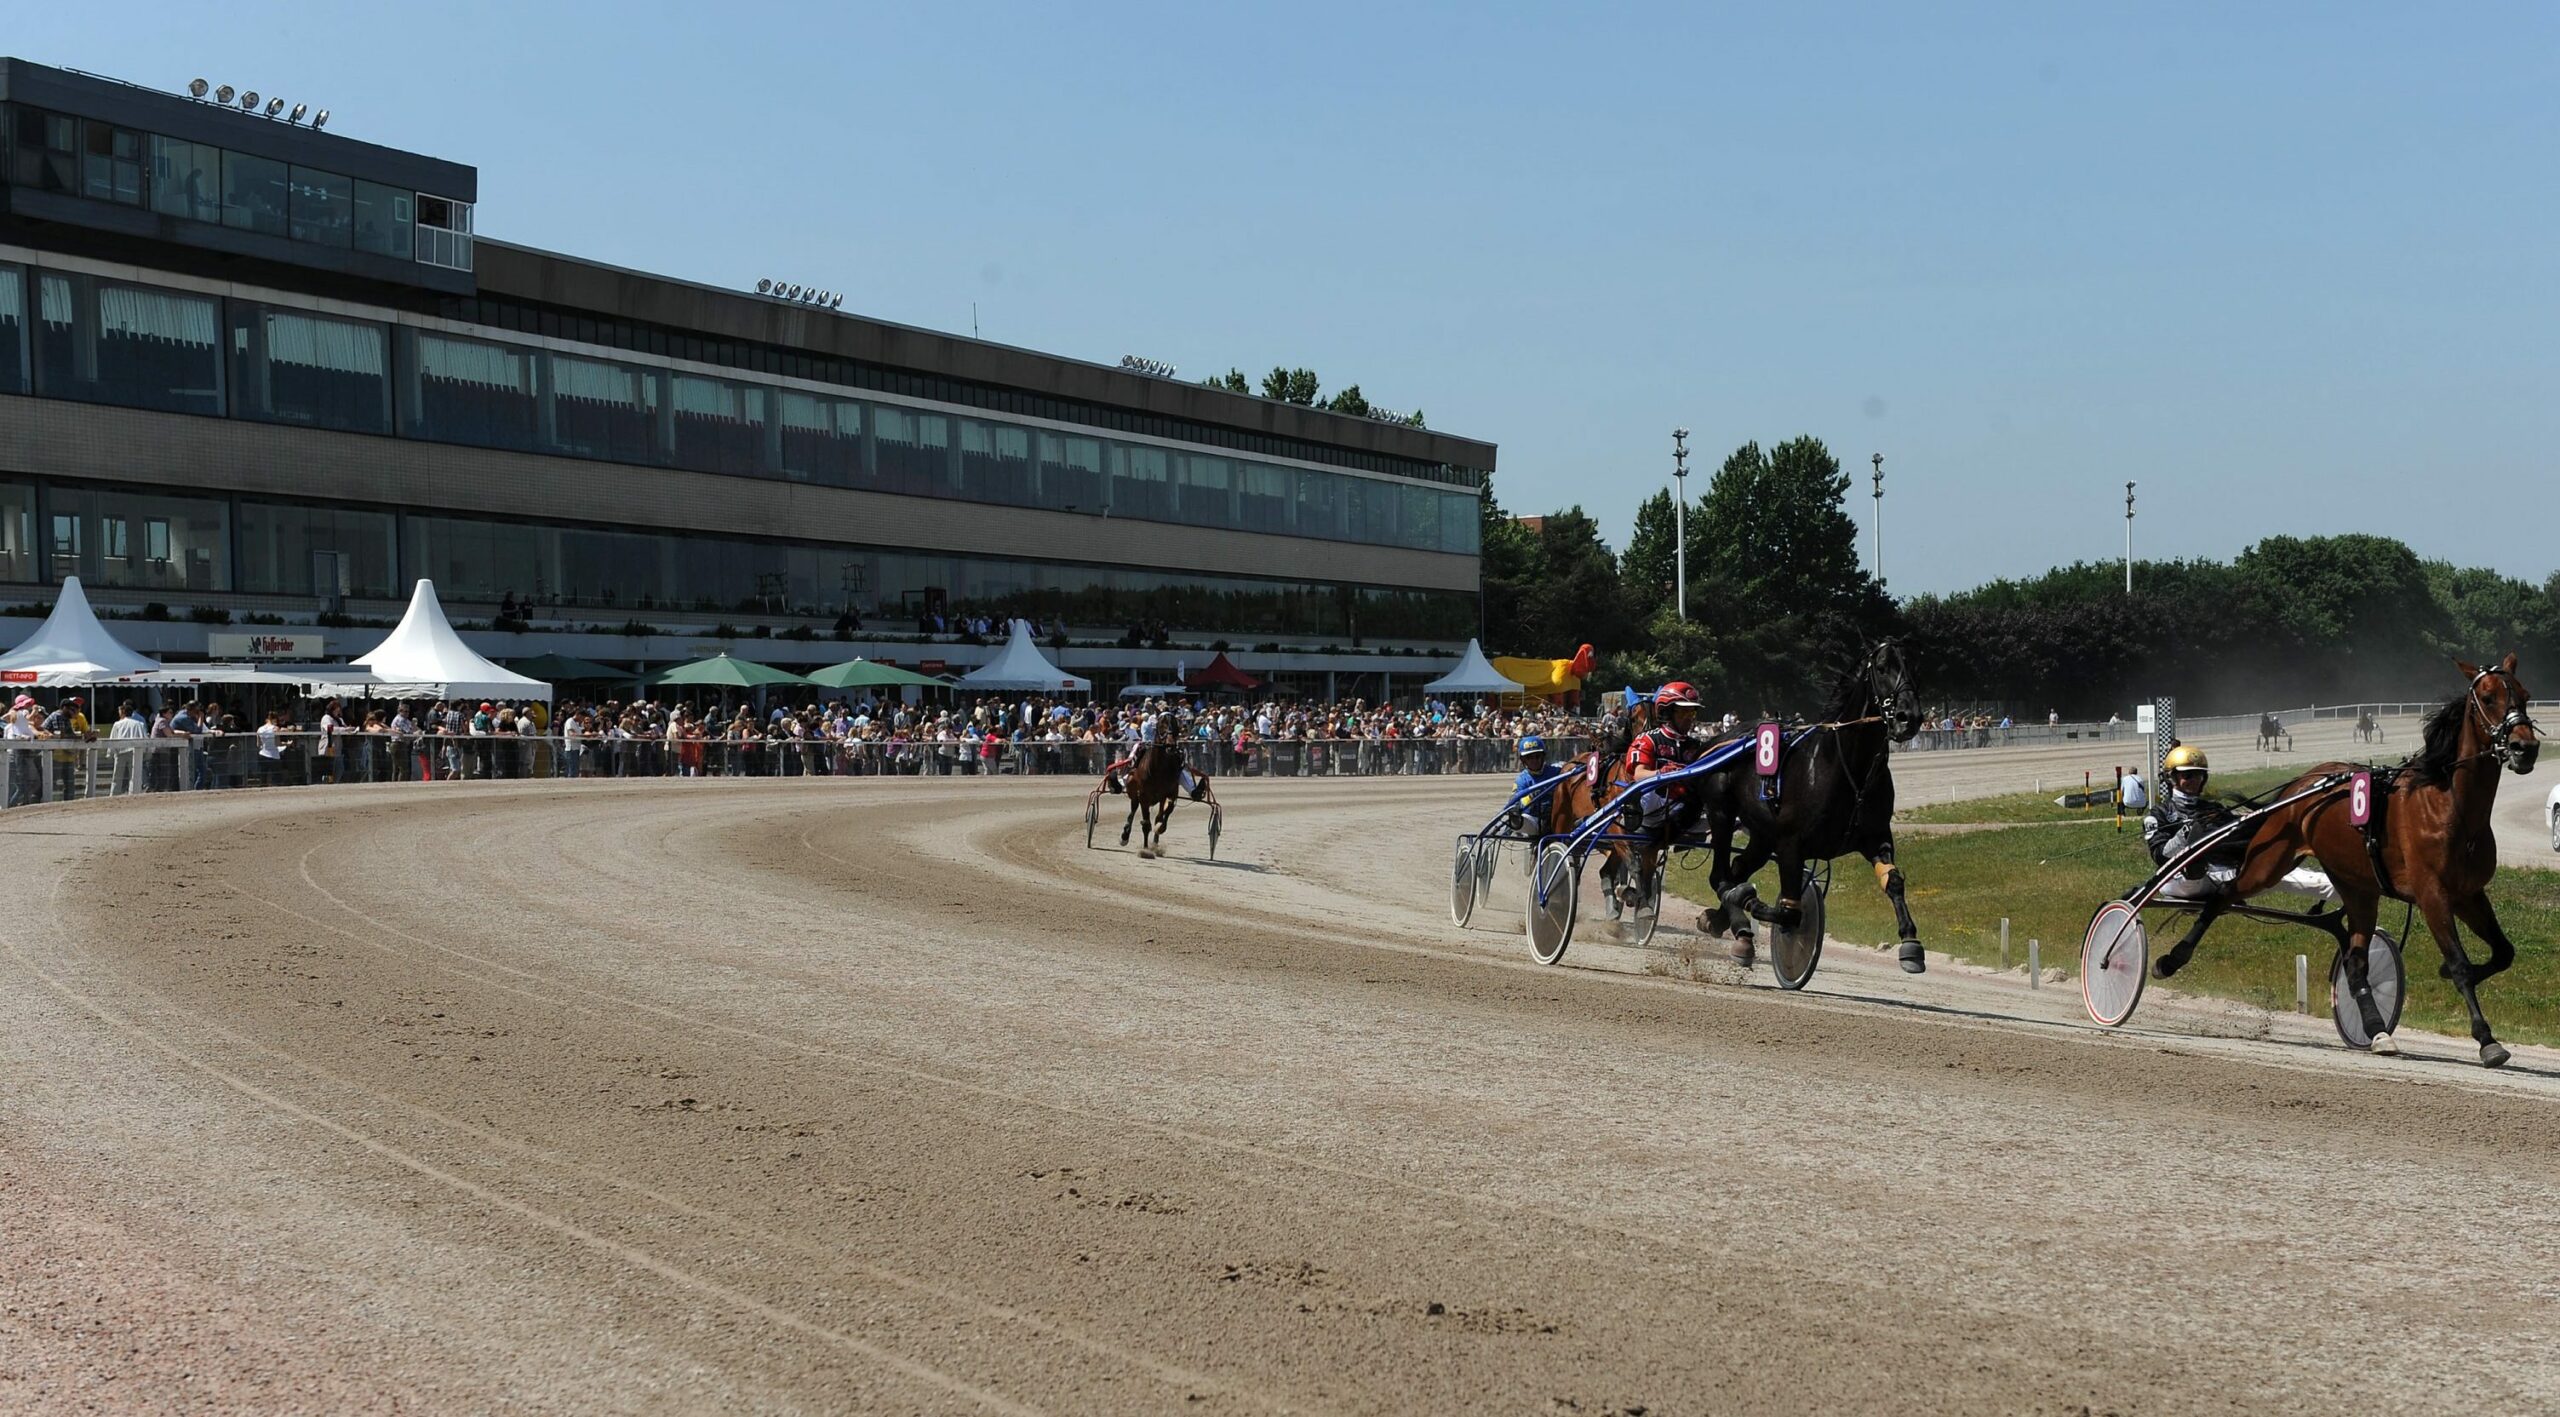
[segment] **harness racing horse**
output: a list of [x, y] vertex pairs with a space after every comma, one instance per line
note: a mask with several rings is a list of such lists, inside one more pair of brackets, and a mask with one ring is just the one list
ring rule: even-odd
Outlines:
[[2355, 728], [2356, 739], [2360, 743], [2368, 743], [2380, 740], [2383, 736], [2382, 731], [2373, 714], [2368, 710], [2359, 710]]
[[[1906, 902], [1906, 882], [1896, 863], [1891, 824], [1895, 795], [1889, 759], [1893, 745], [1911, 741], [1923, 722], [1902, 650], [1893, 640], [1871, 645], [1837, 682], [1824, 713], [1825, 720], [1794, 733], [1782, 754], [1777, 801], [1762, 801], [1760, 777], [1746, 766], [1713, 774], [1705, 785], [1716, 848], [1710, 883], [1720, 902], [1700, 915], [1698, 929], [1707, 934], [1733, 933], [1737, 960], [1746, 957], [1753, 919], [1791, 928], [1802, 922], [1801, 902], [1810, 864], [1856, 851], [1870, 862], [1880, 887], [1893, 905], [1900, 934], [1899, 963], [1907, 973], [1925, 972], [1925, 952]], [[1773, 909], [1759, 901], [1751, 877], [1773, 858], [1779, 869], [1779, 901]], [[1749, 844], [1736, 855], [1729, 850], [1735, 826], [1749, 831]]]
[[1169, 715], [1158, 727], [1159, 739], [1141, 747], [1132, 762], [1124, 787], [1131, 805], [1120, 836], [1121, 845], [1127, 846], [1132, 825], [1140, 828], [1140, 858], [1154, 859], [1163, 855], [1162, 839], [1177, 801], [1182, 795], [1183, 758], [1178, 744], [1181, 738], [1179, 721]]
[[2291, 750], [2291, 736], [2277, 717], [2270, 713], [2262, 715], [2257, 731], [2256, 748], [2262, 751]]
[[[2422, 748], [2398, 768], [2373, 772], [2369, 827], [2355, 826], [2346, 792], [2329, 792], [2268, 811], [2255, 825], [2237, 874], [2200, 912], [2184, 938], [2154, 963], [2154, 974], [2167, 979], [2188, 961], [2209, 925], [2235, 903], [2270, 888], [2306, 854], [2317, 858], [2338, 892], [2346, 917], [2345, 972], [2375, 1054], [2397, 1053], [2368, 985], [2368, 945], [2383, 898], [2409, 901], [2423, 915], [2445, 958], [2440, 973], [2462, 993], [2483, 1065], [2496, 1068], [2510, 1059], [2484, 1018], [2477, 994], [2479, 984], [2511, 967], [2516, 954], [2484, 892], [2498, 864], [2491, 815], [2501, 770], [2529, 774], [2540, 749], [2526, 690], [2517, 677], [2513, 653], [2486, 670], [2455, 661], [2469, 682], [2466, 692], [2442, 705], [2425, 723]], [[2467, 924], [2491, 947], [2489, 960], [2474, 964], [2459, 941], [2458, 924]], [[2288, 795], [2326, 775], [2353, 773], [2357, 765], [2326, 762], [2284, 789]]]
[[[1650, 703], [1633, 704], [1620, 725], [1596, 743], [1594, 750], [1583, 758], [1583, 770], [1563, 779], [1551, 795], [1546, 821], [1537, 825], [1541, 836], [1568, 835], [1617, 796], [1624, 786], [1625, 759], [1634, 740], [1650, 729]], [[1630, 850], [1622, 840], [1604, 844], [1600, 872], [1613, 918], [1629, 903], [1624, 889], [1632, 884], [1639, 889], [1644, 877], [1630, 874]]]

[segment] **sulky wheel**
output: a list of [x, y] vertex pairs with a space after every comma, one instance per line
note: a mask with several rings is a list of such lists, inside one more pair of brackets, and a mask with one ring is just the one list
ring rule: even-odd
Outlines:
[[1477, 896], [1480, 872], [1480, 858], [1473, 838], [1463, 836], [1458, 839], [1452, 876], [1450, 905], [1453, 922], [1460, 928], [1465, 928], [1469, 923]]
[[1560, 962], [1570, 942], [1578, 903], [1581, 863], [1562, 841], [1549, 843], [1538, 853], [1525, 907], [1526, 931], [1535, 958], [1544, 965]]
[[2122, 900], [2108, 902], [2095, 913], [2085, 933], [2081, 962], [2081, 983], [2085, 1006], [2092, 1020], [2109, 1027], [2120, 1026], [2131, 1016], [2143, 993], [2149, 970], [2148, 938], [2137, 908]]
[[1767, 926], [1769, 960], [1774, 977], [1782, 990], [1800, 990], [1813, 977], [1821, 958], [1827, 915], [1827, 882], [1809, 875], [1800, 905], [1800, 920], [1793, 928], [1771, 923]]
[[[2406, 992], [2401, 945], [2389, 932], [2377, 929], [2369, 937], [2367, 948], [2367, 981], [2387, 1032], [2397, 1032]], [[2343, 947], [2333, 958], [2331, 972], [2333, 1022], [2344, 1044], [2358, 1051], [2369, 1050], [2373, 1040], [2364, 1027], [2360, 1011], [2352, 998], [2346, 971], [2346, 958]]]
[[1218, 803], [1213, 800], [1208, 804], [1210, 817], [1207, 835], [1210, 860], [1215, 861], [1219, 839], [1222, 833], [1223, 813]]
[[1099, 806], [1102, 794], [1098, 788], [1089, 793], [1085, 806], [1084, 820], [1086, 829], [1086, 846], [1091, 849], [1096, 828], [1099, 821]]
[[1657, 930], [1665, 881], [1669, 853], [1665, 851], [1645, 881], [1638, 903], [1626, 912], [1620, 926], [1623, 943], [1639, 948], [1647, 945]]

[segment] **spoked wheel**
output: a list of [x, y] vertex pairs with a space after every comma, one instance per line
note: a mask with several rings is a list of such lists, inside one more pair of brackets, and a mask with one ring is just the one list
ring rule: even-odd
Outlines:
[[2109, 901], [2094, 914], [2085, 934], [2081, 963], [2081, 982], [2085, 1008], [2093, 1020], [2106, 1027], [2120, 1026], [2133, 1014], [2147, 982], [2149, 961], [2147, 934], [2137, 909], [2125, 901]]
[[1620, 923], [1622, 942], [1635, 947], [1646, 946], [1657, 930], [1665, 884], [1669, 853], [1665, 852], [1643, 883], [1638, 902], [1626, 912]]
[[1222, 811], [1218, 803], [1213, 800], [1208, 803], [1210, 817], [1208, 831], [1209, 859], [1215, 861], [1218, 843], [1222, 832]]
[[1526, 929], [1534, 957], [1542, 964], [1555, 964], [1563, 957], [1572, 937], [1577, 907], [1581, 864], [1562, 841], [1548, 843], [1536, 856], [1529, 898], [1525, 905]]
[[1084, 820], [1086, 828], [1086, 844], [1089, 850], [1093, 845], [1093, 839], [1099, 820], [1099, 806], [1102, 794], [1098, 788], [1089, 793], [1085, 806]]
[[1783, 990], [1800, 990], [1816, 973], [1822, 952], [1827, 916], [1827, 880], [1809, 877], [1800, 904], [1800, 919], [1794, 927], [1782, 926], [1772, 922], [1767, 924], [1768, 958], [1776, 981]]
[[[2387, 932], [2376, 928], [2367, 942], [2367, 981], [2386, 1032], [2397, 1032], [2405, 994], [2405, 980], [2400, 943]], [[2346, 971], [2347, 961], [2343, 948], [2333, 959], [2331, 971], [2333, 1021], [2344, 1044], [2359, 1051], [2368, 1050], [2373, 1042], [2351, 993]]]
[[1451, 915], [1456, 926], [1463, 929], [1469, 923], [1477, 896], [1481, 866], [1475, 838], [1462, 836], [1458, 839], [1451, 886]]

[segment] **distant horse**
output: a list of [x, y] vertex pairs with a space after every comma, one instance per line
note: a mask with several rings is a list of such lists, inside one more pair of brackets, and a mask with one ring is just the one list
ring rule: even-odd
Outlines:
[[1178, 744], [1181, 736], [1177, 723], [1169, 717], [1159, 728], [1159, 740], [1141, 747], [1133, 760], [1124, 786], [1131, 805], [1119, 840], [1126, 847], [1133, 824], [1140, 830], [1140, 857], [1151, 859], [1163, 856], [1162, 838], [1175, 806], [1182, 795], [1183, 758]]
[[2370, 743], [2380, 741], [2384, 736], [2381, 727], [2370, 710], [2360, 710], [2356, 721], [2355, 730], [2358, 743]]
[[[1701, 915], [1697, 927], [1705, 934], [1731, 933], [1747, 944], [1752, 919], [1792, 927], [1802, 921], [1801, 903], [1810, 864], [1854, 851], [1869, 859], [1879, 886], [1893, 905], [1901, 938], [1899, 961], [1905, 972], [1925, 972], [1925, 952], [1906, 902], [1906, 882], [1896, 863], [1891, 823], [1896, 792], [1888, 760], [1893, 745], [1911, 741], [1923, 722], [1903, 653], [1894, 641], [1873, 643], [1839, 678], [1825, 707], [1824, 720], [1796, 733], [1781, 758], [1778, 801], [1763, 801], [1759, 776], [1747, 768], [1714, 774], [1705, 781], [1716, 854], [1709, 881], [1720, 901]], [[1759, 902], [1751, 877], [1774, 858], [1779, 868], [1779, 900], [1774, 909]], [[1749, 831], [1749, 845], [1728, 858], [1735, 827]]]
[[2257, 731], [2256, 748], [2262, 751], [2291, 750], [2291, 736], [2276, 715], [2270, 713], [2262, 715]]
[[[1623, 720], [1596, 740], [1594, 749], [1582, 758], [1582, 769], [1561, 780], [1550, 797], [1547, 820], [1538, 827], [1543, 834], [1556, 837], [1569, 834], [1625, 789], [1625, 760], [1633, 741], [1651, 728], [1651, 704], [1632, 704]], [[1602, 849], [1601, 873], [1612, 918], [1640, 897], [1644, 877], [1631, 872], [1632, 856], [1626, 842], [1608, 842]]]
[[[2318, 858], [2342, 901], [2349, 935], [2343, 955], [2350, 987], [2376, 1054], [2397, 1053], [2368, 985], [2368, 944], [2384, 897], [2414, 902], [2445, 957], [2440, 973], [2463, 995], [2483, 1065], [2495, 1068], [2509, 1060], [2508, 1050], [2496, 1041], [2478, 1002], [2477, 985], [2511, 967], [2516, 953], [2484, 893], [2497, 865], [2492, 813], [2502, 767], [2519, 775], [2531, 772], [2540, 744], [2527, 710], [2531, 696], [2516, 676], [2517, 656], [2511, 653], [2488, 670], [2455, 661], [2470, 686], [2427, 719], [2420, 750], [2396, 769], [2375, 770], [2370, 808], [2374, 837], [2352, 824], [2347, 791], [2326, 792], [2268, 812], [2252, 828], [2238, 872], [2200, 912], [2185, 937], [2153, 964], [2155, 974], [2167, 979], [2189, 960], [2207, 928], [2232, 904], [2270, 888], [2306, 854]], [[2351, 763], [2322, 763], [2283, 789], [2282, 796], [2300, 791], [2324, 776], [2357, 770]], [[2459, 942], [2457, 920], [2489, 942], [2488, 961], [2474, 964]]]

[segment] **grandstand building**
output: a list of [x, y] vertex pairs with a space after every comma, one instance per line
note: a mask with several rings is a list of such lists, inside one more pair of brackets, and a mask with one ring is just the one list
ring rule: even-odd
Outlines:
[[[1478, 625], [1478, 505], [1493, 445], [842, 313], [823, 302], [707, 286], [496, 241], [483, 234], [474, 167], [366, 143], [220, 89], [196, 98], [0, 58], [0, 647], [35, 624], [22, 610], [74, 573], [137, 648], [181, 661], [208, 653], [217, 622], [308, 625], [334, 655], [361, 650], [419, 577], [433, 580], [458, 620], [488, 622], [513, 598], [530, 630], [473, 636], [502, 659], [558, 650], [621, 665], [688, 658], [716, 641], [747, 656], [805, 668], [856, 654], [962, 668], [984, 652], [915, 638], [932, 613], [1063, 619], [1074, 645], [1057, 658], [1105, 686], [1203, 660], [1213, 642], [1307, 687], [1377, 693], [1379, 676], [1436, 675]], [[1160, 651], [1120, 645], [1137, 622], [1163, 622], [1174, 642]]]

